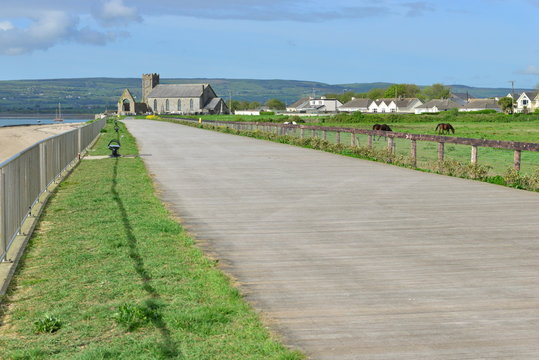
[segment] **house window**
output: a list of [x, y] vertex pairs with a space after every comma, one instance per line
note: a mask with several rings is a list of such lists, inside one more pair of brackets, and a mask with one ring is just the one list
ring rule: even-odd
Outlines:
[[190, 99], [190, 110], [192, 111], [194, 107], [194, 103], [193, 99]]
[[396, 112], [396, 110], [397, 109], [393, 108], [391, 110], [392, 113]]
[[157, 101], [158, 100], [154, 99], [153, 112], [157, 113], [157, 109], [158, 109], [157, 105]]
[[165, 111], [168, 112], [169, 112], [169, 99], [166, 99], [165, 106]]
[[375, 107], [373, 110], [374, 113], [377, 113], [377, 109]]
[[524, 106], [528, 105], [528, 100], [524, 99], [522, 101], [522, 105]]
[[177, 108], [180, 113], [181, 111], [181, 99], [178, 100]]

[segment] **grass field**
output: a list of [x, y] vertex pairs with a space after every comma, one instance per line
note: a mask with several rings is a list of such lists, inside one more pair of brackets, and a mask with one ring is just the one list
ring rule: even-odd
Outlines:
[[[7, 297], [2, 301], [0, 316], [0, 358], [5, 359], [282, 359], [303, 359], [302, 354], [287, 349], [274, 339], [226, 276], [216, 266], [216, 262], [205, 257], [155, 196], [152, 184], [141, 158], [84, 160], [60, 186], [47, 207], [33, 236]], [[91, 155], [107, 154], [106, 145], [116, 135], [109, 125]], [[121, 125], [122, 154], [136, 154], [136, 143]]]

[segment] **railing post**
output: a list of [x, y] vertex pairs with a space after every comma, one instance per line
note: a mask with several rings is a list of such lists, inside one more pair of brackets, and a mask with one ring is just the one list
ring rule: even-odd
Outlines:
[[6, 227], [7, 229], [6, 222], [6, 210], [5, 187], [5, 176], [3, 168], [0, 168], [0, 262], [4, 260], [4, 258], [7, 254], [7, 242]]
[[341, 142], [340, 132], [338, 130], [336, 133], [336, 144], [340, 144]]
[[411, 140], [411, 145], [410, 154], [412, 161], [412, 165], [413, 167], [417, 167], [417, 144], [416, 140]]
[[[39, 163], [40, 171], [39, 169], [40, 177], [40, 193], [46, 191], [47, 184], [46, 181], [46, 155], [45, 157], [46, 151], [46, 146], [45, 142], [43, 142], [39, 144]], [[80, 137], [80, 131], [79, 133], [79, 139]]]
[[387, 138], [388, 147], [388, 151], [389, 153], [393, 153], [394, 151], [394, 138], [390, 137]]
[[478, 147], [474, 145], [473, 144], [471, 151], [471, 162], [472, 164], [476, 164], [477, 162], [478, 151]]
[[373, 147], [373, 135], [369, 135], [368, 138], [368, 147], [371, 148]]
[[442, 142], [438, 143], [438, 159], [439, 161], [443, 161], [444, 159], [444, 144], [445, 143]]
[[521, 150], [515, 150], [514, 155], [514, 168], [516, 171], [520, 171], [521, 165]]

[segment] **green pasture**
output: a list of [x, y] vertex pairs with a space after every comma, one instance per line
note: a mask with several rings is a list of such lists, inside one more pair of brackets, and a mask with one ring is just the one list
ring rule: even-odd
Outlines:
[[[207, 257], [194, 245], [194, 241], [171, 216], [157, 197], [142, 159], [136, 157], [84, 160], [59, 187], [48, 204], [33, 235], [7, 296], [0, 300], [0, 359], [219, 359], [302, 359], [303, 355], [285, 348], [268, 331], [228, 278], [217, 266], [217, 262]], [[109, 154], [106, 146], [116, 135], [110, 122], [90, 155]], [[121, 154], [137, 155], [136, 142], [121, 124]]]

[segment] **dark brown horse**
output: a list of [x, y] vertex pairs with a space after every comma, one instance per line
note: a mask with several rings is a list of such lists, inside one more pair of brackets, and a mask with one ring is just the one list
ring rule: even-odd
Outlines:
[[451, 131], [454, 135], [455, 132], [455, 129], [453, 128], [451, 124], [447, 123], [441, 123], [437, 125], [435, 131], [438, 131], [438, 134], [449, 134]]
[[[376, 124], [374, 125], [373, 125], [372, 129], [376, 131], [392, 131], [392, 129], [386, 124]], [[374, 136], [374, 140], [377, 141], [376, 136]], [[382, 136], [379, 136], [378, 139], [379, 140]]]
[[372, 130], [383, 131], [392, 131], [392, 129], [386, 124], [375, 124], [374, 126], [373, 124]]

